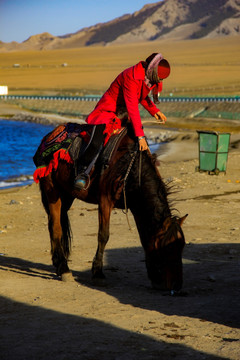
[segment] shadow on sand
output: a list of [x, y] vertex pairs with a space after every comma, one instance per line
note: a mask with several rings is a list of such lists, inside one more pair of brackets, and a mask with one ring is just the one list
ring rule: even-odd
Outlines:
[[[146, 273], [143, 250], [139, 247], [105, 250], [104, 271], [106, 278], [105, 282], [97, 283], [91, 279], [91, 270], [81, 271], [73, 271], [73, 275], [76, 281], [82, 285], [104, 292], [118, 299], [121, 303], [144, 309], [157, 311], [164, 314], [196, 318], [232, 327], [238, 328], [240, 324], [239, 299], [239, 262], [240, 244], [216, 244], [204, 245], [188, 245], [184, 253], [184, 285], [183, 290], [187, 293], [185, 297], [172, 296], [168, 293], [163, 293], [152, 289]], [[30, 262], [26, 260], [0, 256], [0, 270], [12, 271], [31, 276], [47, 279], [57, 278], [52, 266], [39, 263]]]
[[29, 306], [0, 296], [1, 318], [1, 359], [6, 360], [11, 360], [15, 359], [22, 360], [54, 360], [72, 359], [89, 360], [108, 360], [112, 359], [116, 360], [163, 359], [176, 359], [181, 360], [192, 359], [196, 360], [200, 359], [219, 360], [224, 358], [196, 351], [183, 345], [166, 343], [162, 341], [157, 341], [150, 337], [140, 334], [127, 331], [94, 319], [87, 319], [83, 317], [60, 313], [55, 311], [44, 309], [37, 306]]

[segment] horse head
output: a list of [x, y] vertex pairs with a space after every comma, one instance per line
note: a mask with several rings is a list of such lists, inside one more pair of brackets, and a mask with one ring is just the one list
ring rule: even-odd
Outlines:
[[183, 280], [182, 263], [182, 253], [185, 243], [184, 235], [181, 226], [187, 216], [186, 214], [183, 218], [167, 217], [163, 223], [163, 225], [159, 231], [152, 238], [151, 244], [146, 251], [146, 264], [148, 275], [154, 288], [162, 290], [178, 291], [181, 289]]

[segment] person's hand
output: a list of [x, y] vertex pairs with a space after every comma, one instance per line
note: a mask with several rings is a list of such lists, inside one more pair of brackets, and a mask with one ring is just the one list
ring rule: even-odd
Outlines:
[[158, 112], [154, 114], [155, 119], [156, 119], [159, 124], [165, 124], [165, 123], [167, 119], [166, 117], [162, 112], [158, 111]]
[[142, 137], [138, 137], [139, 146], [139, 150], [142, 151], [146, 150], [148, 149], [148, 145], [146, 140], [144, 136], [140, 136]]

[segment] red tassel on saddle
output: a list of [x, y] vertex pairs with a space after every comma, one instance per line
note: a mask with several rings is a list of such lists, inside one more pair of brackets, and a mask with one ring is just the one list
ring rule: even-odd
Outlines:
[[53, 154], [53, 158], [49, 163], [47, 166], [37, 168], [34, 173], [33, 176], [34, 181], [37, 183], [38, 183], [41, 178], [48, 176], [51, 172], [56, 170], [58, 166], [59, 162], [59, 160], [64, 160], [69, 163], [73, 163], [73, 161], [68, 152], [65, 151], [67, 150], [61, 149], [60, 149]]

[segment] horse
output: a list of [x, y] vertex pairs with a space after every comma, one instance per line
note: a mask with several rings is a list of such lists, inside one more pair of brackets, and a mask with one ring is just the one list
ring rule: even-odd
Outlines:
[[74, 189], [74, 165], [64, 160], [59, 160], [57, 169], [40, 179], [40, 187], [42, 202], [48, 216], [48, 227], [50, 236], [52, 261], [58, 276], [62, 278], [67, 274], [72, 274], [67, 264], [71, 248], [71, 230], [68, 216], [68, 212], [75, 198], [98, 206], [99, 227], [98, 232], [98, 244], [95, 256], [92, 263], [92, 278], [101, 279], [105, 277], [103, 270], [103, 256], [106, 245], [109, 239], [109, 232], [110, 216], [113, 209], [129, 209], [133, 215], [145, 255], [145, 261], [148, 275], [153, 287], [161, 290], [180, 291], [183, 282], [182, 265], [182, 253], [185, 243], [182, 225], [187, 215], [181, 218], [173, 214], [173, 210], [168, 199], [169, 193], [169, 186], [164, 183], [152, 155], [149, 151], [140, 152], [137, 148], [136, 140], [129, 129], [121, 138], [115, 148], [107, 165], [102, 166], [101, 155], [92, 171], [87, 189], [78, 190]]

